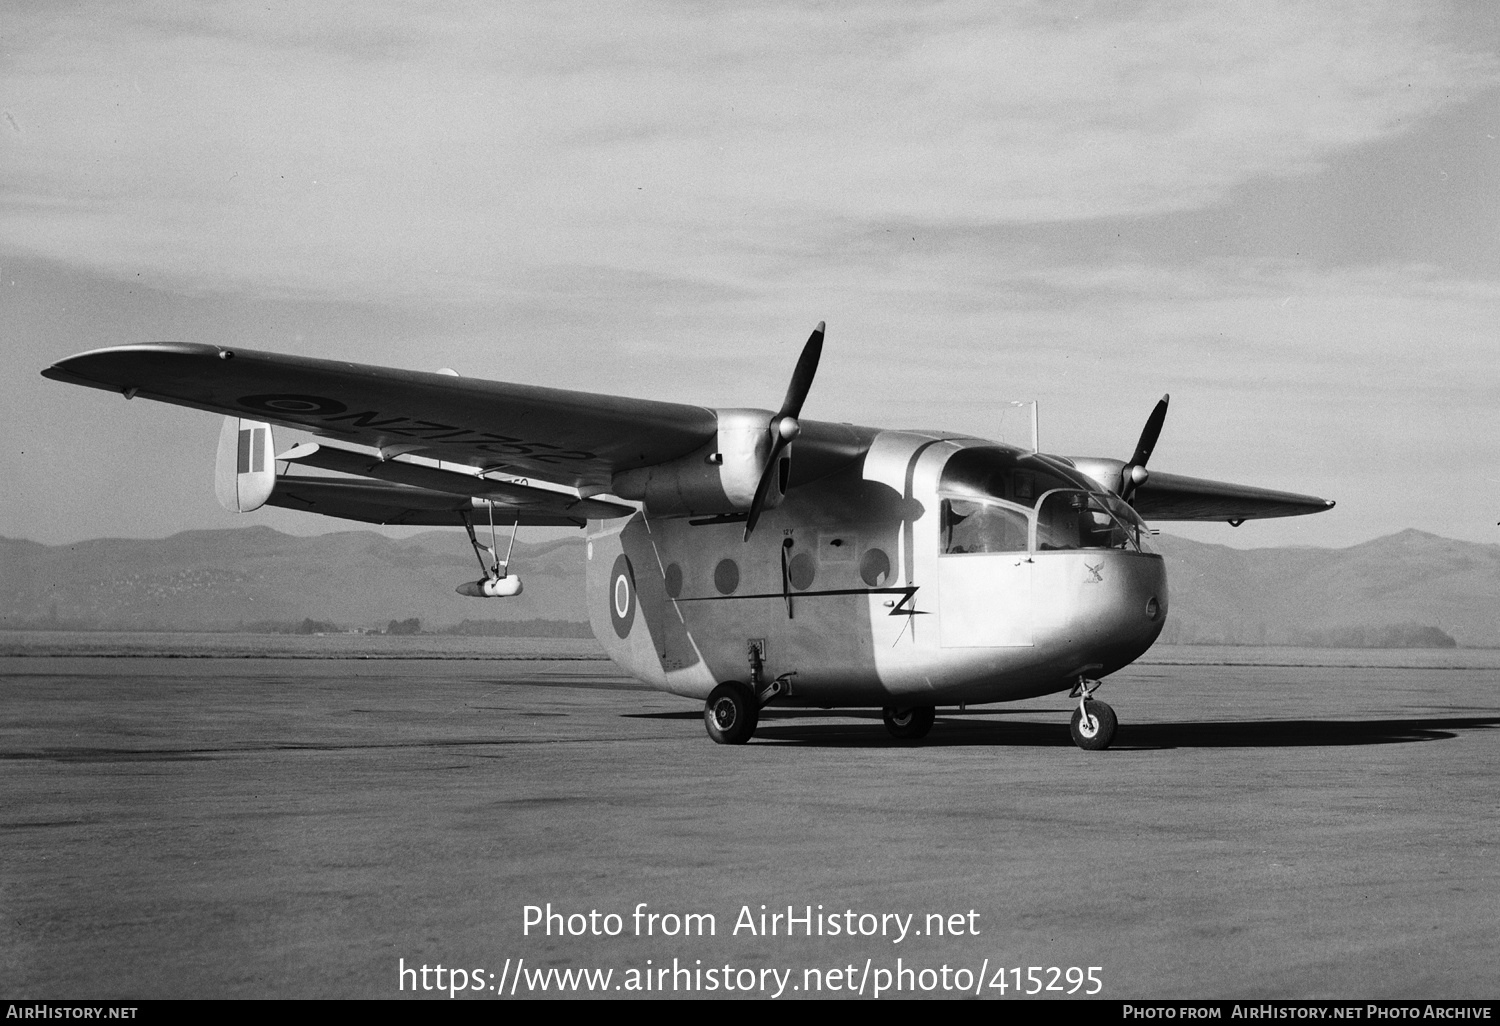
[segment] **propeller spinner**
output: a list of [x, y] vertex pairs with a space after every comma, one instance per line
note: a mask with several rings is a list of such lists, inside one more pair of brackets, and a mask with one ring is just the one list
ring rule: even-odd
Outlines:
[[814, 377], [820, 358], [825, 332], [825, 322], [820, 321], [807, 341], [797, 363], [782, 406], [769, 422], [772, 445], [747, 516], [744, 539], [748, 541], [764, 506], [783, 451], [800, 434], [801, 428], [798, 418]]

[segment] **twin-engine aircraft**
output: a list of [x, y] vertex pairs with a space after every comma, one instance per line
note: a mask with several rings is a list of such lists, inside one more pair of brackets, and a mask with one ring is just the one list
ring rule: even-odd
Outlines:
[[[595, 635], [620, 667], [656, 688], [704, 702], [706, 730], [716, 743], [741, 744], [752, 738], [763, 706], [879, 707], [894, 738], [918, 740], [932, 728], [936, 707], [978, 705], [1071, 691], [1073, 740], [1083, 749], [1107, 749], [1117, 732], [1115, 712], [1092, 696], [1101, 679], [1143, 655], [1161, 633], [1169, 608], [1163, 560], [1149, 549], [1146, 520], [1239, 521], [1322, 512], [1331, 500], [1146, 471], [1166, 415], [1167, 397], [1153, 409], [1131, 459], [1067, 458], [942, 431], [889, 430], [800, 419], [825, 337], [821, 322], [804, 347], [781, 409], [715, 409], [196, 344], [162, 343], [111, 347], [71, 357], [42, 372], [52, 379], [225, 414], [216, 478], [218, 498], [229, 509], [247, 513], [266, 504], [369, 523], [465, 527], [484, 575], [456, 590], [479, 598], [515, 595], [522, 585], [499, 555], [501, 529], [572, 524], [586, 531], [588, 606]], [[301, 429], [322, 440], [275, 453], [270, 425]]]

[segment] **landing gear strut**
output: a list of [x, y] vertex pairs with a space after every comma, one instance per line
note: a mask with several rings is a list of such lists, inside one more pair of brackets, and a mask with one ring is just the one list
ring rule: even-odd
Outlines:
[[1117, 731], [1118, 721], [1112, 706], [1092, 698], [1092, 694], [1100, 686], [1100, 682], [1081, 677], [1070, 696], [1080, 698], [1079, 705], [1071, 717], [1070, 730], [1073, 741], [1080, 749], [1097, 751], [1109, 748]]

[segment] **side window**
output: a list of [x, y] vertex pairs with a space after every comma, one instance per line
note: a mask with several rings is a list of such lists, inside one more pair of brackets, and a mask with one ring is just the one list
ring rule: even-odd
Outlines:
[[1112, 497], [1072, 490], [1055, 490], [1047, 493], [1041, 501], [1037, 516], [1037, 547], [1039, 551], [1101, 548], [1142, 551], [1139, 535], [1142, 527], [1128, 506]]
[[942, 553], [952, 554], [1027, 551], [1029, 517], [1024, 511], [1000, 505], [960, 499], [944, 499], [941, 508]]

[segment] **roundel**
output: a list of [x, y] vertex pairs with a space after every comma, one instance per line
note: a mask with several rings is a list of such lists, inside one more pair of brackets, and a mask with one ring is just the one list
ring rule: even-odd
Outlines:
[[345, 412], [348, 408], [338, 401], [321, 396], [298, 394], [261, 394], [242, 397], [237, 401], [242, 407], [262, 412], [305, 415], [336, 414]]
[[631, 564], [627, 556], [622, 552], [615, 561], [610, 575], [608, 599], [612, 624], [618, 637], [624, 640], [629, 635], [635, 618], [636, 590]]

